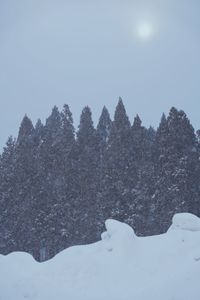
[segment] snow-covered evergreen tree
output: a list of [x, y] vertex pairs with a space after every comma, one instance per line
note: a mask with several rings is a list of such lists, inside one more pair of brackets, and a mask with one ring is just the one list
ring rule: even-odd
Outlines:
[[99, 120], [97, 127], [97, 135], [100, 141], [101, 151], [102, 152], [104, 152], [105, 149], [107, 144], [110, 133], [111, 127], [112, 122], [110, 118], [110, 115], [106, 107], [104, 106], [100, 117]]
[[153, 129], [147, 130], [142, 124], [141, 118], [137, 115], [136, 116], [133, 123], [132, 130], [132, 151], [133, 161], [132, 174], [130, 174], [134, 180], [134, 184], [132, 192], [132, 196], [134, 200], [129, 218], [130, 219], [129, 223], [133, 226], [138, 234], [147, 234], [151, 230], [151, 226], [154, 218], [154, 209], [152, 203], [152, 198], [154, 183], [154, 169], [152, 157], [152, 151], [154, 139], [153, 133]]
[[15, 175], [14, 177], [15, 171], [15, 161], [16, 157], [15, 152], [16, 141], [11, 137], [9, 137], [3, 150], [3, 152], [0, 158], [0, 253], [6, 254], [17, 249], [16, 241], [14, 233], [15, 223], [16, 219], [14, 215], [17, 214], [14, 195]]
[[183, 111], [179, 111], [173, 107], [170, 111], [168, 118], [162, 117], [161, 123], [158, 129], [156, 138], [157, 154], [156, 168], [157, 172], [157, 181], [155, 187], [154, 199], [157, 210], [156, 218], [160, 222], [157, 226], [158, 232], [166, 230], [169, 225], [172, 215], [176, 212], [193, 212], [194, 207], [197, 207], [198, 199], [197, 184], [196, 180], [197, 176], [197, 170], [198, 162], [196, 138], [194, 132], [194, 130], [189, 121], [186, 115]]
[[100, 155], [99, 151], [97, 135], [96, 131], [93, 125], [92, 116], [90, 108], [87, 105], [83, 110], [81, 115], [80, 120], [79, 128], [77, 133], [76, 150], [77, 172], [77, 187], [78, 197], [76, 200], [77, 205], [76, 207], [79, 241], [80, 243], [80, 235], [82, 236], [83, 240], [89, 242], [97, 238], [93, 228], [97, 222], [97, 189], [99, 177], [98, 169], [99, 165], [99, 159]]
[[131, 127], [130, 122], [126, 113], [124, 105], [122, 99], [120, 98], [117, 106], [115, 111], [114, 120], [112, 124], [107, 146], [104, 157], [103, 162], [103, 179], [101, 196], [102, 198], [102, 209], [104, 213], [104, 219], [111, 217], [116, 218], [120, 220], [126, 219], [128, 215], [129, 203], [131, 194], [132, 182], [132, 178], [129, 177], [130, 171], [131, 166], [132, 168], [131, 159], [132, 161], [131, 152]]

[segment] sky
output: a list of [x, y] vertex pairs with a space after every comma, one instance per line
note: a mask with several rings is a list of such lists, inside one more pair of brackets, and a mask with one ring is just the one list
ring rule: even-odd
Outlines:
[[44, 122], [51, 112], [52, 106], [57, 105], [61, 110], [64, 103], [69, 104], [77, 128], [81, 111], [84, 106], [89, 105], [92, 111], [95, 126], [98, 121], [102, 108], [106, 105], [112, 117], [120, 95], [122, 97], [131, 122], [136, 114], [140, 116], [144, 125], [157, 127], [163, 112], [168, 113], [170, 108], [174, 106], [185, 111], [195, 128], [200, 128], [200, 17], [200, 4], [199, 0], [83, 0], [0, 0], [0, 150], [4, 145], [9, 135], [17, 136], [19, 125], [25, 113], [32, 119], [34, 125], [39, 117]]

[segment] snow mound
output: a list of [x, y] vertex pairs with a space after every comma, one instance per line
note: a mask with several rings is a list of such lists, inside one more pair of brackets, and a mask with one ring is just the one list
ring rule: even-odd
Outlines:
[[169, 229], [169, 230], [173, 229], [172, 230], [176, 229], [190, 231], [196, 232], [194, 231], [200, 231], [200, 218], [190, 213], [178, 213], [176, 214], [175, 214], [172, 220], [172, 224], [170, 228]]
[[135, 238], [135, 234], [133, 229], [128, 225], [119, 221], [111, 219], [107, 219], [105, 223], [106, 229], [108, 231], [103, 232], [101, 236], [102, 240], [105, 245], [105, 248], [109, 251], [115, 251], [119, 250], [120, 252], [125, 251], [130, 247], [132, 248], [132, 244]]
[[[113, 220], [106, 220], [106, 231], [102, 235], [102, 240], [94, 244], [71, 247], [63, 251], [50, 260], [43, 263], [36, 262], [31, 256], [24, 253], [13, 253], [6, 256], [0, 255], [0, 300], [67, 300], [101, 300], [105, 299], [114, 300], [172, 300], [199, 300], [200, 290], [199, 280], [200, 276], [200, 242], [199, 219], [191, 214], [178, 214], [174, 216], [172, 228], [179, 228], [187, 230], [172, 230], [167, 233], [156, 236], [142, 237], [135, 236], [133, 229], [126, 224]], [[195, 235], [191, 230], [196, 231]]]

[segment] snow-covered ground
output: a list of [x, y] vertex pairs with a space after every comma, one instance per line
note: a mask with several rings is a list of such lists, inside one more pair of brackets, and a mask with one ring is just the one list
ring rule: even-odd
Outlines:
[[159, 300], [200, 300], [200, 219], [190, 214], [176, 214], [173, 219], [173, 223], [167, 233], [157, 236], [139, 238], [134, 233], [133, 229], [127, 225], [114, 220], [106, 220], [106, 232], [102, 234], [102, 241], [89, 245], [72, 247], [62, 252], [51, 260], [44, 263], [37, 263], [29, 254], [16, 252], [6, 256], [0, 255], [0, 300], [21, 300], [25, 299], [44, 300]]

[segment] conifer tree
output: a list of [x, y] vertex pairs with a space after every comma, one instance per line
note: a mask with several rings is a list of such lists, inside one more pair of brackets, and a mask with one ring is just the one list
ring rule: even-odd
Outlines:
[[134, 183], [132, 196], [134, 200], [132, 207], [132, 211], [133, 215], [130, 215], [130, 219], [129, 223], [133, 226], [138, 234], [147, 234], [151, 228], [151, 224], [153, 220], [153, 210], [151, 198], [153, 193], [154, 179], [154, 168], [152, 159], [152, 155], [153, 137], [149, 135], [149, 131], [143, 126], [140, 118], [137, 114], [133, 121], [132, 132], [132, 150], [133, 162], [132, 171], [130, 175], [134, 179]]
[[128, 216], [128, 202], [130, 201], [132, 184], [132, 180], [129, 175], [131, 166], [131, 128], [129, 120], [124, 107], [123, 102], [121, 98], [119, 98], [119, 101], [115, 111], [114, 120], [111, 127], [110, 135], [108, 140], [108, 144], [105, 152], [103, 164], [104, 180], [102, 186], [105, 188], [102, 192], [102, 209], [104, 212], [104, 219], [111, 217], [116, 218], [120, 220], [125, 220]]
[[[34, 188], [36, 173], [36, 169], [34, 151], [34, 128], [32, 123], [30, 119], [25, 115], [21, 123], [19, 130], [18, 137], [16, 142], [15, 155], [15, 169], [14, 174], [15, 178], [14, 193], [14, 200], [16, 208], [18, 211], [16, 218], [15, 235], [16, 241], [18, 246], [18, 250], [28, 251], [32, 248], [31, 231], [33, 225], [32, 222], [33, 218], [32, 213], [32, 209], [34, 194]], [[23, 218], [23, 222], [21, 221]]]
[[99, 147], [100, 159], [99, 164], [100, 182], [100, 186], [101, 184], [103, 173], [103, 159], [105, 151], [107, 146], [111, 128], [112, 122], [110, 118], [110, 115], [106, 107], [104, 105], [97, 127], [97, 136]]
[[3, 152], [0, 158], [0, 229], [1, 227], [0, 234], [0, 253], [4, 254], [8, 254], [8, 253], [17, 249], [15, 236], [14, 234], [15, 222], [16, 218], [15, 214], [17, 214], [14, 195], [15, 177], [15, 149], [16, 141], [10, 136], [7, 141], [6, 145], [3, 150]]
[[110, 120], [110, 115], [106, 107], [104, 106], [97, 125], [97, 136], [99, 156], [98, 178], [97, 187], [97, 194], [96, 198], [97, 204], [97, 220], [98, 224], [97, 229], [97, 236], [100, 237], [100, 235], [103, 229], [104, 225], [104, 211], [102, 203], [103, 203], [102, 197], [104, 189], [104, 158], [105, 152], [107, 147], [111, 129], [112, 123], [111, 118]]
[[62, 128], [61, 115], [56, 105], [52, 110], [51, 115], [47, 118], [46, 123], [43, 129], [42, 138], [40, 146], [38, 149], [38, 182], [38, 187], [36, 192], [35, 207], [37, 214], [36, 231], [40, 237], [39, 242], [36, 241], [39, 256], [44, 256], [51, 257], [60, 250], [57, 248], [58, 236], [59, 218], [57, 218], [57, 212], [61, 198], [64, 182], [62, 168], [63, 164], [62, 147]]
[[75, 234], [76, 222], [76, 213], [75, 208], [77, 209], [75, 204], [77, 196], [77, 181], [76, 183], [77, 174], [76, 157], [74, 156], [75, 148], [75, 130], [73, 124], [73, 117], [68, 105], [65, 104], [61, 113], [62, 133], [62, 143], [61, 147], [62, 153], [62, 161], [63, 183], [62, 192], [60, 195], [60, 199], [59, 204], [56, 209], [56, 215], [58, 226], [57, 231], [57, 246], [59, 247], [59, 251], [73, 244], [74, 244], [73, 238]]
[[98, 172], [97, 172], [99, 164], [99, 150], [97, 137], [96, 130], [94, 129], [90, 107], [86, 106], [83, 110], [80, 119], [80, 123], [79, 128], [77, 134], [77, 140], [76, 144], [77, 152], [77, 169], [78, 191], [78, 198], [76, 202], [81, 209], [79, 207], [79, 214], [78, 219], [79, 229], [81, 233], [82, 237], [85, 242], [89, 242], [96, 239], [96, 234], [93, 228], [97, 222], [96, 216], [97, 214], [97, 205], [96, 200], [97, 192]]
[[39, 118], [36, 123], [34, 132], [35, 140], [35, 144], [37, 148], [36, 151], [38, 150], [38, 149], [41, 145], [43, 141], [44, 133], [44, 126]]
[[190, 123], [186, 115], [183, 111], [179, 111], [173, 107], [170, 111], [168, 118], [162, 117], [161, 123], [158, 129], [156, 138], [157, 152], [157, 162], [156, 164], [157, 180], [155, 188], [154, 201], [156, 202], [157, 212], [157, 219], [160, 222], [157, 225], [158, 232], [162, 232], [168, 229], [173, 214], [177, 212], [194, 212], [192, 208], [196, 207], [198, 202], [197, 184], [195, 178], [197, 178], [197, 167], [198, 163], [197, 156], [196, 139], [193, 128]]
[[100, 117], [99, 120], [99, 122], [97, 126], [97, 134], [100, 141], [101, 149], [102, 147], [102, 152], [103, 152], [105, 148], [108, 141], [108, 140], [110, 133], [111, 126], [112, 122], [110, 118], [110, 115], [106, 107], [104, 106]]

